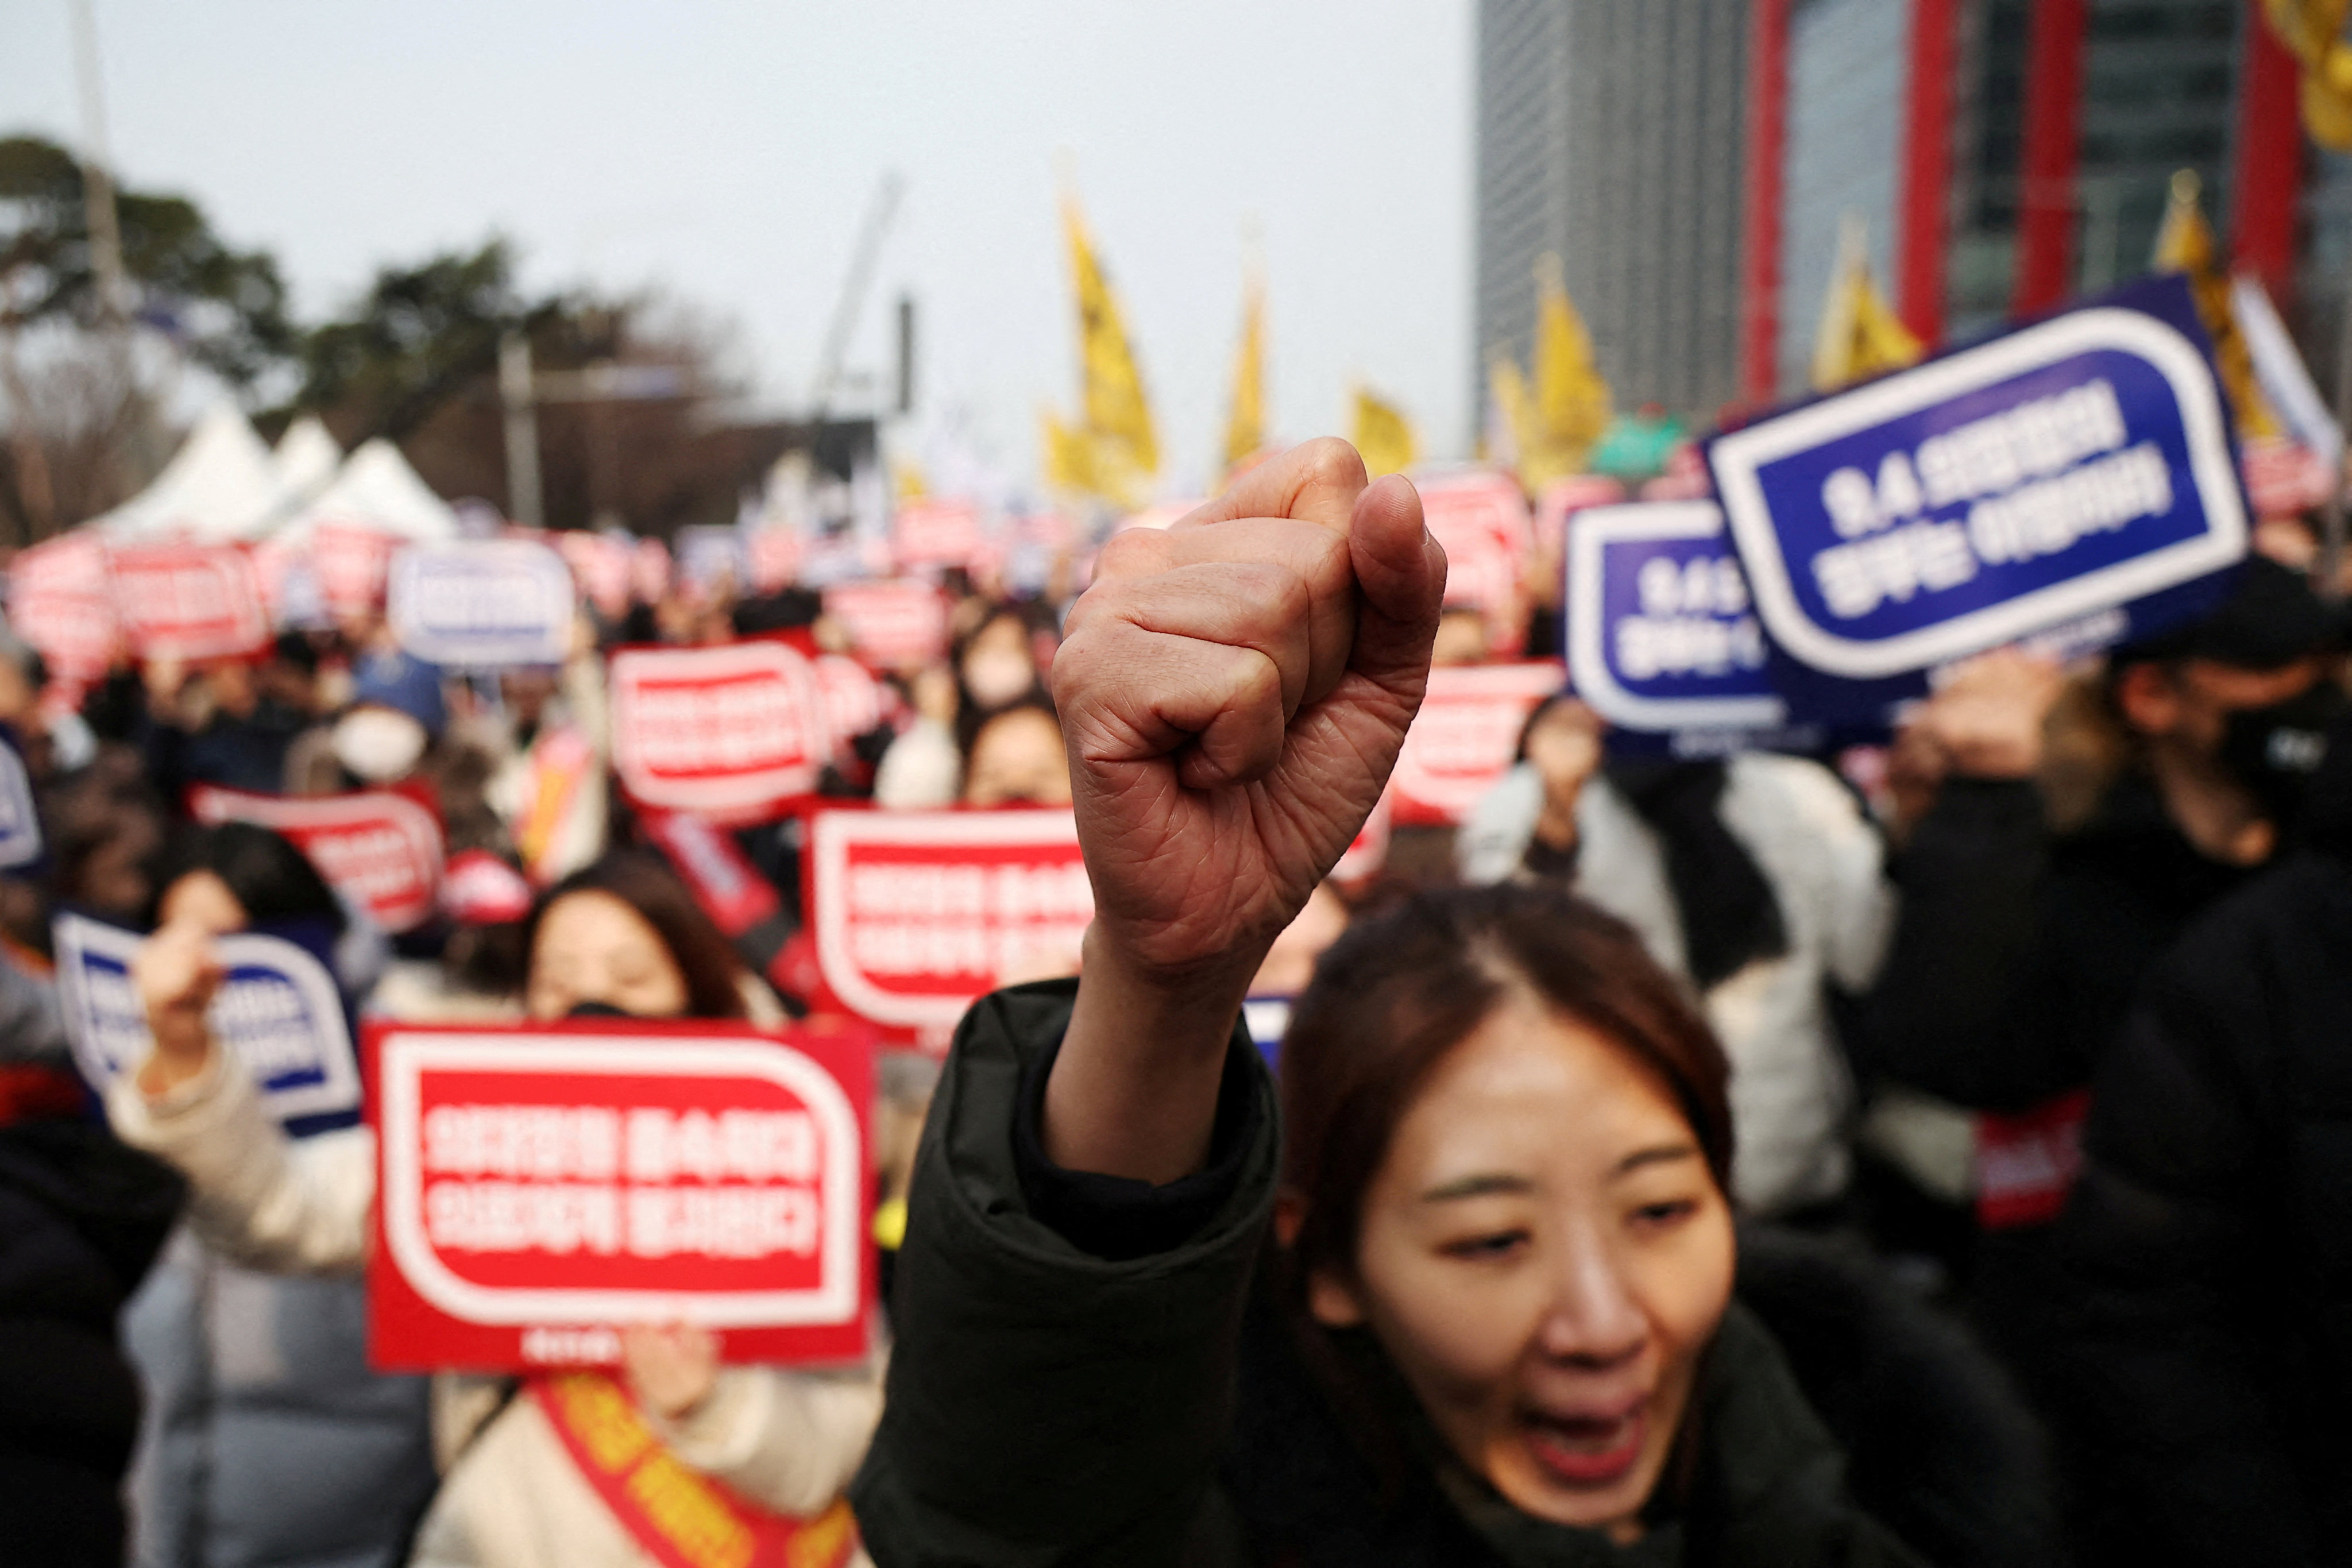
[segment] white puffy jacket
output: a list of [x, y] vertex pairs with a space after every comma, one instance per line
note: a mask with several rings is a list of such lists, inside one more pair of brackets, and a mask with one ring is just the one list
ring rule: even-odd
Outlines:
[[[1845, 1135], [1854, 1091], [1827, 1015], [1825, 980], [1856, 991], [1869, 984], [1883, 958], [1893, 923], [1893, 895], [1882, 875], [1882, 841], [1841, 783], [1824, 768], [1802, 759], [1749, 752], [1731, 757], [1718, 810], [1725, 826], [1750, 853], [1780, 900], [1790, 945], [1781, 957], [1755, 961], [1706, 991], [1703, 1005], [1731, 1062], [1729, 1095], [1737, 1138], [1733, 1194], [1748, 1212], [1769, 1215], [1835, 1197], [1849, 1180], [1851, 1163]], [[1577, 892], [1633, 925], [1654, 957], [1675, 973], [1688, 975], [1682, 928], [1658, 835], [1604, 775], [1595, 775], [1579, 796]], [[1465, 881], [1489, 884], [1517, 875], [1543, 803], [1543, 784], [1532, 764], [1521, 763], [1480, 800], [1456, 838], [1456, 865]]]

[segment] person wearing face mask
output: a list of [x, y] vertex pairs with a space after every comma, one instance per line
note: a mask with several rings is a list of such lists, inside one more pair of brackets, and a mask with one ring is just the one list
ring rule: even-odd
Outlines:
[[1446, 564], [1404, 479], [1371, 485], [1346, 444], [1325, 440], [1272, 459], [1182, 523], [1112, 541], [1054, 667], [1081, 843], [1097, 900], [1081, 975], [985, 997], [959, 1029], [919, 1152], [893, 1308], [898, 1339], [882, 1425], [851, 1495], [877, 1563], [1001, 1564], [1908, 1564], [1921, 1560], [1848, 1494], [1840, 1454], [1763, 1324], [1736, 1302], [1725, 1060], [1704, 1022], [1625, 926], [1548, 888], [1510, 886], [1432, 894], [1345, 935], [1320, 963], [1285, 1040], [1278, 1092], [1239, 1016], [1253, 973], [1351, 840], [1381, 792], [1426, 680]]
[[2352, 1563], [2352, 1436], [2341, 1416], [2352, 1401], [2352, 722], [2338, 714], [2325, 761], [2299, 809], [2296, 847], [2200, 918], [2152, 968], [2130, 1016], [2101, 1065], [2084, 1136], [2084, 1169], [2060, 1225], [2062, 1350], [2085, 1525], [2083, 1566]]
[[1026, 620], [1019, 609], [1007, 604], [992, 610], [956, 649], [954, 661], [961, 692], [956, 737], [967, 752], [977, 730], [991, 715], [1025, 700], [1043, 698], [1044, 689], [1031, 644], [1031, 633]]
[[[1888, 960], [1858, 1020], [1857, 1038], [1873, 1065], [1890, 1078], [1976, 1112], [1976, 1240], [1969, 1293], [1979, 1324], [2063, 1431], [2064, 1401], [2057, 1393], [2052, 1230], [2079, 1167], [2079, 1138], [2092, 1084], [2143, 978], [2190, 921], [2252, 875], [2298, 833], [2301, 802], [2345, 699], [2336, 659], [2338, 624], [2296, 574], [2260, 556], [2245, 562], [2227, 602], [2203, 620], [2114, 652], [2084, 710], [2093, 719], [2089, 742], [2051, 723], [2063, 682], [2049, 664], [2007, 649], [1966, 665], [1923, 705], [1911, 736], [1944, 776], [1894, 866], [1902, 905]], [[2063, 832], [2051, 826], [2061, 741], [2068, 756], [2104, 759], [2105, 784], [2071, 791], [2091, 804]]]
[[417, 772], [447, 723], [447, 708], [439, 668], [396, 652], [378, 652], [362, 659], [354, 672], [352, 700], [330, 731], [330, 751], [353, 787], [373, 787], [398, 783]]
[[[152, 1056], [110, 1089], [107, 1110], [120, 1137], [175, 1164], [191, 1183], [193, 1224], [209, 1245], [255, 1268], [285, 1275], [349, 1277], [366, 1263], [375, 1192], [373, 1135], [362, 1128], [332, 1145], [292, 1145], [263, 1115], [251, 1082], [208, 1036], [203, 1014], [220, 975], [204, 930], [167, 927], [137, 955], [132, 974], [157, 1044]], [[653, 1435], [677, 1458], [764, 1509], [805, 1519], [831, 1508], [862, 1455], [879, 1407], [879, 1362], [831, 1372], [719, 1365], [717, 1338], [689, 1327], [639, 1325], [623, 1331], [623, 1374]], [[434, 1437], [444, 1476], [406, 1560], [424, 1568], [660, 1568], [672, 1561], [635, 1537], [578, 1470], [536, 1399], [516, 1397], [513, 1382], [443, 1374], [434, 1381]], [[614, 852], [543, 893], [527, 921], [524, 1012], [535, 1021], [598, 1016], [779, 1020], [781, 1011], [745, 977], [726, 942], [676, 877], [646, 854]]]

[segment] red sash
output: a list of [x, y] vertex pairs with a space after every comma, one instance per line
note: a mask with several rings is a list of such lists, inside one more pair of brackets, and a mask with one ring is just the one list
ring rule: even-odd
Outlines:
[[653, 1432], [621, 1384], [608, 1373], [583, 1372], [532, 1378], [528, 1387], [581, 1474], [636, 1542], [665, 1568], [843, 1568], [857, 1549], [856, 1527], [845, 1498], [811, 1520], [789, 1518], [755, 1505], [720, 1482], [675, 1458]]

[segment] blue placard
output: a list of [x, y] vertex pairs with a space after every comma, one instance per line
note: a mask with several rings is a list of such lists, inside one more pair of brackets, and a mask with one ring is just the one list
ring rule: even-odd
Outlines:
[[19, 753], [11, 740], [0, 736], [0, 868], [15, 868], [37, 860], [43, 853], [41, 828], [27, 774]]
[[1707, 448], [1717, 487], [1766, 631], [1776, 647], [1811, 672], [1864, 684], [1908, 678], [1956, 658], [2129, 606], [2132, 636], [2204, 607], [2246, 548], [2248, 527], [2224, 405], [2184, 280], [2155, 279], [1990, 341], [1717, 437]]
[[[278, 935], [258, 931], [222, 936], [214, 944], [227, 973], [206, 1016], [214, 1036], [251, 1073], [271, 1113], [298, 1135], [351, 1125], [357, 1120], [362, 1090], [349, 1025], [338, 987], [318, 952], [327, 942], [323, 922], [316, 931], [289, 923]], [[129, 969], [142, 935], [79, 915], [63, 914], [53, 926], [62, 1012], [79, 1068], [89, 1083], [101, 1091], [113, 1079], [138, 1067], [152, 1050], [152, 1038]]]
[[1706, 500], [1603, 506], [1580, 510], [1570, 527], [1565, 597], [1568, 665], [1572, 686], [1601, 717], [1621, 731], [1664, 733], [1708, 731], [1745, 733], [1778, 729], [1786, 709], [1769, 680], [1768, 646], [1717, 504]]
[[736, 527], [705, 524], [686, 526], [677, 531], [673, 547], [678, 577], [689, 586], [707, 592], [716, 589], [723, 576], [738, 592], [747, 590], [751, 581], [744, 535]]
[[525, 540], [499, 540], [407, 547], [395, 557], [387, 587], [387, 620], [402, 649], [428, 663], [476, 668], [561, 663], [569, 651], [575, 602], [572, 574], [560, 555], [547, 546]]

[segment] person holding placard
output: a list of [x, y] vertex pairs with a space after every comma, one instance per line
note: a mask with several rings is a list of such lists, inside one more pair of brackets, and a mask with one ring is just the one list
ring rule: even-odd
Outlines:
[[1702, 759], [1604, 755], [1604, 723], [1583, 700], [1564, 693], [1529, 716], [1513, 769], [1477, 804], [1455, 845], [1464, 880], [1482, 884], [1517, 877], [1558, 880], [1633, 924], [1658, 962], [1690, 979], [1733, 1065], [1729, 1093], [1740, 1142], [1733, 1188], [1747, 1214], [1787, 1218], [1835, 1203], [1847, 1189], [1853, 1162], [1846, 1137], [1855, 1096], [1828, 1010], [1832, 988], [1856, 994], [1868, 986], [1885, 949], [1894, 913], [1877, 834], [1837, 777], [1807, 759], [1754, 752]]
[[[394, 1558], [433, 1486], [427, 1386], [422, 1378], [373, 1373], [366, 1360], [364, 1291], [356, 1279], [290, 1278], [244, 1265], [233, 1249], [208, 1245], [201, 1223], [182, 1230], [122, 1316], [123, 1336], [147, 1391], [144, 1441], [131, 1482], [138, 1562], [301, 1565]], [[382, 961], [382, 936], [359, 926], [299, 849], [268, 828], [233, 823], [183, 829], [158, 858], [150, 946], [176, 947], [256, 928], [304, 937], [336, 962], [335, 986], [350, 998], [363, 994]], [[334, 1162], [365, 1147], [347, 1103], [340, 1125], [313, 1130], [299, 1143], [303, 1160]], [[287, 1136], [263, 1114], [262, 1133], [282, 1143]]]
[[[376, 1168], [364, 1138], [329, 1150], [290, 1147], [260, 1115], [249, 1080], [225, 1059], [205, 1027], [205, 1004], [219, 976], [200, 931], [167, 929], [140, 957], [134, 972], [157, 1044], [153, 1057], [110, 1094], [109, 1111], [124, 1140], [160, 1153], [187, 1173], [196, 1194], [194, 1222], [213, 1244], [275, 1272], [348, 1274], [367, 1262]], [[717, 1338], [695, 1328], [641, 1324], [623, 1331], [623, 1375], [653, 1442], [748, 1505], [805, 1521], [827, 1517], [863, 1452], [879, 1407], [878, 1366], [824, 1372], [719, 1366]], [[540, 1400], [512, 1397], [512, 1384], [444, 1375], [436, 1392], [436, 1436], [446, 1477], [418, 1536], [414, 1563], [442, 1568], [652, 1568], [672, 1561], [603, 1500], [576, 1465]], [[747, 988], [732, 951], [673, 875], [646, 856], [617, 851], [547, 891], [528, 921], [525, 1010], [534, 1021], [577, 1016], [742, 1019]], [[856, 1559], [855, 1536], [834, 1530], [817, 1563], [828, 1568]]]
[[[1126, 533], [1108, 547], [1053, 669], [1096, 913], [1081, 978], [994, 994], [961, 1026], [924, 1136], [893, 1307], [898, 1340], [881, 1429], [851, 1495], [876, 1561], [887, 1564], [1136, 1563], [1893, 1564], [1920, 1560], [1847, 1493], [1839, 1454], [1766, 1327], [1736, 1300], [1724, 1058], [1706, 1025], [1625, 925], [1551, 889], [1506, 888], [1428, 894], [1348, 934], [1323, 961], [1286, 1037], [1278, 1092], [1238, 1019], [1253, 973], [1372, 810], [1423, 692], [1446, 564], [1404, 479], [1369, 484], [1353, 450], [1326, 440], [1270, 461], [1171, 530]], [[1990, 1436], [1967, 1459], [1979, 1476], [2014, 1473], [2015, 1454]], [[1983, 1523], [1997, 1512], [1963, 1481], [1953, 1513]], [[2035, 1552], [1980, 1551], [1945, 1561], [2029, 1562]]]

